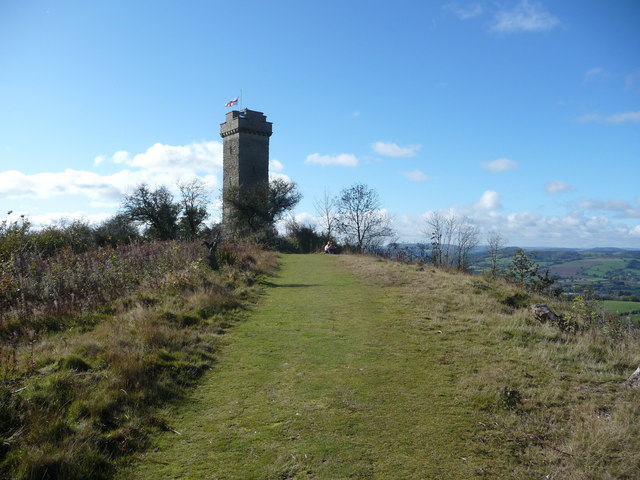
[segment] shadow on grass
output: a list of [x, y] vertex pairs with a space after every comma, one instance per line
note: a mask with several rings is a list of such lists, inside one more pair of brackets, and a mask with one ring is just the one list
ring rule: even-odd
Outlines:
[[323, 286], [320, 284], [279, 284], [271, 282], [263, 282], [262, 284], [268, 287], [287, 288], [301, 288], [314, 287]]

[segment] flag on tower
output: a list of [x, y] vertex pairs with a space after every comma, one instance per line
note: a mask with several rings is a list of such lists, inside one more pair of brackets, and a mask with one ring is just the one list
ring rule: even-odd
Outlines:
[[224, 105], [226, 107], [231, 107], [237, 104], [238, 102], [238, 97], [237, 97], [232, 100], [231, 100]]

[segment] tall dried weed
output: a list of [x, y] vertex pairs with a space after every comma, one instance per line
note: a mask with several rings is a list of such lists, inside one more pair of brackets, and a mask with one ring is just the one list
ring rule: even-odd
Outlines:
[[144, 445], [149, 432], [166, 426], [155, 420], [154, 411], [161, 404], [181, 396], [212, 364], [221, 333], [233, 323], [244, 305], [256, 296], [256, 280], [275, 266], [275, 255], [250, 245], [228, 246], [238, 258], [215, 273], [207, 266], [206, 251], [196, 243], [166, 242], [105, 249], [77, 254], [66, 250], [46, 260], [36, 255], [14, 254], [4, 261], [0, 275], [0, 334], [3, 338], [0, 349], [0, 477], [20, 479], [48, 478], [53, 479], [110, 478], [117, 463]]

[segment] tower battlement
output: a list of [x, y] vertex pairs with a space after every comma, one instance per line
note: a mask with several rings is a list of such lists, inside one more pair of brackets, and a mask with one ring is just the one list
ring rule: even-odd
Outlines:
[[222, 138], [239, 133], [245, 133], [270, 137], [272, 134], [272, 123], [266, 121], [266, 116], [261, 112], [246, 109], [241, 111], [234, 110], [226, 114], [226, 121], [220, 125], [220, 134]]

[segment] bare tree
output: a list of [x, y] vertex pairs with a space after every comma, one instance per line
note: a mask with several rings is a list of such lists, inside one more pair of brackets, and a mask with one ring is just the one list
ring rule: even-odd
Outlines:
[[454, 246], [453, 244], [454, 236], [457, 230], [459, 222], [458, 218], [453, 214], [453, 213], [449, 213], [444, 220], [444, 230], [443, 235], [444, 239], [443, 252], [443, 262], [446, 267], [452, 265], [453, 259], [452, 251]]
[[443, 252], [444, 218], [439, 212], [431, 212], [426, 221], [426, 228], [424, 232], [429, 241], [431, 254], [431, 260], [434, 265], [438, 266], [442, 266], [443, 262]]
[[494, 230], [490, 232], [487, 237], [487, 247], [490, 264], [490, 269], [491, 275], [496, 276], [498, 272], [498, 263], [500, 250], [504, 247], [506, 240], [502, 234]]
[[357, 251], [361, 252], [367, 249], [378, 247], [387, 239], [393, 237], [394, 233], [389, 215], [382, 211], [379, 197], [376, 191], [361, 183], [357, 183], [342, 190], [337, 200], [338, 221], [337, 229], [343, 236], [346, 243], [354, 247]]
[[469, 259], [471, 251], [479, 244], [479, 231], [477, 227], [469, 223], [468, 219], [462, 219], [461, 221], [457, 222], [455, 256], [456, 258], [455, 262], [458, 269], [464, 271], [468, 270], [469, 264]]
[[445, 267], [455, 267], [461, 270], [466, 270], [469, 265], [470, 252], [478, 245], [478, 229], [465, 218], [460, 218], [451, 212], [446, 216], [438, 212], [432, 212], [427, 219], [424, 234], [430, 241], [431, 260], [434, 265]]
[[321, 228], [328, 239], [332, 239], [335, 234], [335, 231], [338, 223], [337, 208], [337, 199], [331, 195], [327, 190], [325, 190], [322, 198], [314, 202], [314, 206], [317, 214], [320, 219]]
[[178, 184], [181, 194], [181, 199], [180, 201], [182, 214], [180, 220], [180, 228], [186, 239], [195, 239], [201, 234], [204, 226], [204, 221], [208, 218], [207, 205], [209, 201], [206, 184], [197, 177], [192, 180], [187, 182], [179, 182]]

